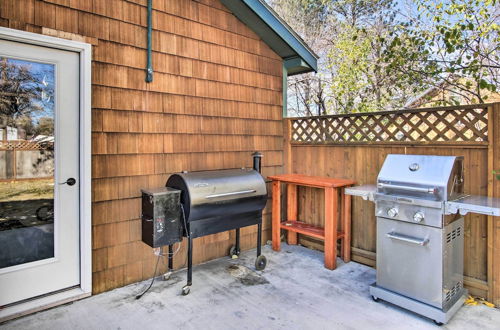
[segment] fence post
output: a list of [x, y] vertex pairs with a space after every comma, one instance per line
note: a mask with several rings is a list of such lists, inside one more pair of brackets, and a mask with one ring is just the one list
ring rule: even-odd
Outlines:
[[[500, 126], [500, 103], [495, 103], [488, 106], [488, 173], [488, 196], [500, 198], [500, 181], [495, 178], [493, 174], [493, 170], [500, 170], [500, 133], [498, 129]], [[500, 303], [500, 219], [490, 216], [488, 218], [488, 245], [487, 254], [488, 265], [487, 269], [489, 290], [488, 291], [488, 299], [498, 306]]]
[[13, 149], [13, 163], [12, 161], [13, 167], [13, 172], [12, 170], [13, 175], [13, 179], [16, 180], [17, 178], [17, 150], [15, 149]]
[[[493, 107], [488, 105], [488, 121], [487, 125], [488, 135], [488, 151], [487, 158], [488, 164], [487, 197], [493, 197], [493, 192], [494, 178], [492, 174], [491, 174], [494, 169], [494, 148], [495, 140]], [[493, 239], [494, 235], [493, 228], [493, 217], [488, 215], [487, 220], [487, 234], [488, 232], [487, 241], [487, 274], [488, 294], [487, 298], [490, 302], [494, 300], [493, 295], [493, 283], [492, 272], [493, 268], [492, 259]]]
[[283, 134], [284, 138], [283, 143], [284, 143], [283, 148], [283, 163], [284, 173], [292, 173], [293, 171], [292, 155], [291, 144], [291, 133], [292, 129], [291, 127], [292, 123], [292, 119], [290, 118], [284, 118], [283, 121]]

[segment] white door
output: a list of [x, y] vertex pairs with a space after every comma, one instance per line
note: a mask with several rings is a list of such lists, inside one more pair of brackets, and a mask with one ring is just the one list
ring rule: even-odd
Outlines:
[[79, 54], [72, 52], [8, 41], [0, 40], [0, 308], [32, 298], [80, 285], [79, 182]]

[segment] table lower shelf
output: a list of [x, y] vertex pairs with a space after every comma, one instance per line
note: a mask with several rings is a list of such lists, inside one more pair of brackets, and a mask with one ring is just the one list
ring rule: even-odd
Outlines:
[[[299, 221], [285, 221], [280, 224], [281, 229], [282, 229], [313, 237], [318, 239], [325, 240], [325, 235], [324, 228], [322, 227], [312, 225]], [[337, 231], [337, 239], [344, 238], [344, 231]]]

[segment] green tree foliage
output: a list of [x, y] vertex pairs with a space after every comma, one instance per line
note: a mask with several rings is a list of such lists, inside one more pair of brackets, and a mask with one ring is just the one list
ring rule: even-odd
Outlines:
[[402, 107], [408, 96], [415, 87], [412, 81], [407, 81], [406, 85], [402, 84], [398, 90], [394, 90], [394, 76], [387, 72], [384, 60], [385, 40], [388, 34], [396, 25], [397, 12], [394, 0], [275, 0], [270, 2], [277, 11], [304, 39], [320, 57], [318, 64], [319, 68], [318, 74], [309, 74], [296, 76], [289, 78], [289, 113], [301, 115], [313, 115], [371, 111]]
[[397, 83], [403, 83], [410, 80], [419, 82], [423, 86], [428, 86], [446, 90], [448, 96], [439, 103], [447, 104], [470, 103], [484, 103], [490, 94], [497, 91], [500, 81], [499, 71], [500, 67], [499, 50], [500, 41], [499, 12], [498, 0], [449, 0], [445, 1], [423, 0], [414, 0], [419, 14], [415, 17], [408, 17], [408, 21], [398, 26], [391, 35], [385, 53], [385, 60], [388, 64], [387, 70], [399, 78]]
[[442, 99], [435, 104], [461, 104], [485, 102], [490, 94], [498, 92], [500, 79], [499, 38], [499, 0], [269, 0], [276, 10], [304, 39], [320, 57], [318, 74], [295, 75], [289, 79], [289, 110], [292, 115], [314, 115], [398, 109], [407, 106], [418, 106], [425, 97], [436, 97], [436, 91], [441, 91]]
[[335, 113], [363, 112], [399, 108], [403, 106], [410, 91], [418, 88], [413, 81], [404, 81], [398, 90], [394, 90], [395, 76], [386, 70], [387, 64], [384, 60], [384, 53], [386, 46], [386, 38], [396, 24], [396, 17], [397, 11], [393, 0], [339, 0], [331, 2], [332, 13], [336, 14], [337, 20], [334, 36], [331, 41], [328, 56], [328, 66], [332, 75], [328, 86], [331, 95], [329, 108]]
[[367, 93], [370, 86], [366, 74], [369, 72], [371, 47], [369, 39], [365, 33], [355, 26], [347, 25], [342, 27], [337, 36], [328, 55], [329, 59], [328, 64], [332, 72], [331, 82], [328, 87], [330, 88], [332, 97], [330, 101], [332, 106], [339, 112], [346, 113], [350, 112], [357, 107], [356, 111], [366, 111], [372, 107], [367, 102], [363, 100]]

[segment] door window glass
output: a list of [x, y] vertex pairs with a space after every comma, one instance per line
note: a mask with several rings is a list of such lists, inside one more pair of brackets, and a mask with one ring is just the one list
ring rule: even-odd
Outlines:
[[55, 112], [55, 66], [51, 64], [34, 62], [0, 56], [0, 269], [12, 266], [54, 257], [54, 152], [55, 134], [54, 130]]

